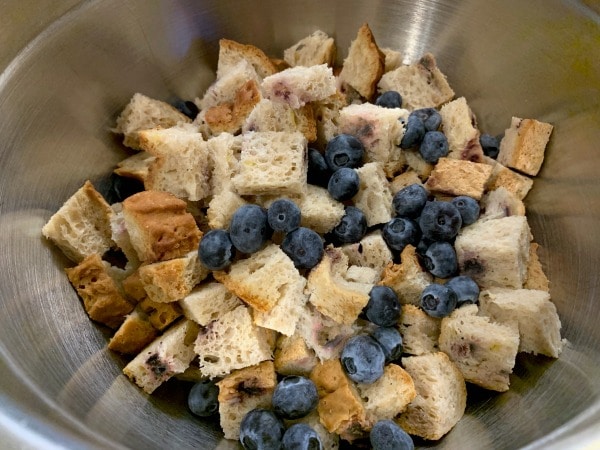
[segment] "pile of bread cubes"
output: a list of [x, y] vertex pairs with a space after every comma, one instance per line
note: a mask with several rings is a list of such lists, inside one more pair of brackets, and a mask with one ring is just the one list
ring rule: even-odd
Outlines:
[[[256, 407], [268, 407], [279, 376], [296, 375], [308, 377], [316, 384], [320, 398], [316, 411], [301, 420], [316, 428], [325, 448], [337, 448], [340, 438], [350, 441], [364, 436], [378, 420], [393, 419], [411, 435], [435, 441], [450, 431], [466, 411], [466, 382], [499, 392], [508, 390], [517, 352], [558, 357], [561, 350], [560, 323], [526, 218], [523, 200], [541, 166], [552, 126], [533, 119], [513, 117], [501, 141], [497, 159], [483, 155], [476, 119], [465, 98], [456, 96], [430, 53], [408, 64], [397, 51], [379, 47], [366, 23], [351, 43], [341, 67], [336, 67], [335, 39], [318, 30], [284, 51], [283, 59], [270, 58], [257, 47], [221, 39], [216, 80], [195, 102], [200, 112], [194, 120], [167, 103], [136, 93], [117, 119], [115, 132], [122, 134], [129, 153], [117, 166], [114, 173], [142, 181], [145, 190], [111, 205], [88, 180], [48, 221], [41, 231], [76, 265], [65, 270], [91, 319], [115, 330], [107, 348], [132, 357], [122, 372], [148, 394], [173, 377], [191, 380], [217, 379], [220, 422], [226, 439], [237, 439], [243, 415]], [[329, 140], [340, 133], [354, 135], [364, 146], [364, 163], [358, 170], [361, 187], [350, 203], [364, 211], [369, 230], [359, 242], [336, 246], [328, 244], [319, 265], [302, 274], [273, 239], [254, 254], [238, 257], [223, 271], [209, 271], [198, 261], [198, 245], [209, 229], [227, 229], [235, 209], [250, 202], [267, 208], [276, 198], [291, 198], [301, 210], [302, 225], [324, 236], [343, 218], [345, 205], [333, 199], [325, 188], [307, 184], [307, 147], [323, 150]], [[460, 274], [472, 276], [481, 290], [478, 303], [464, 305], [442, 319], [429, 316], [419, 306], [421, 291], [431, 283], [445, 283], [424, 269], [414, 246], [408, 244], [401, 253], [391, 251], [382, 237], [380, 226], [393, 218], [392, 198], [401, 188], [416, 183], [424, 185], [432, 199], [447, 200], [463, 194], [479, 201], [481, 212], [478, 221], [461, 229], [455, 242]], [[372, 384], [354, 383], [345, 373], [338, 358], [345, 342], [365, 327], [360, 315], [375, 284], [391, 287], [400, 299], [402, 313], [397, 325], [403, 340], [403, 358], [386, 366], [382, 377]], [[426, 163], [417, 150], [399, 148], [410, 111], [427, 107], [438, 108], [450, 151], [435, 164]], [[374, 104], [379, 93], [392, 90], [402, 94], [402, 108], [385, 108]], [[113, 265], [105, 255], [116, 249], [127, 258], [124, 266]]]

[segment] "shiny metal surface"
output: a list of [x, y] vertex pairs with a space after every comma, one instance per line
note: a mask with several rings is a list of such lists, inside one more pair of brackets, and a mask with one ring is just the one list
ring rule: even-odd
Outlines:
[[206, 0], [146, 1], [118, 0], [53, 3], [50, 13], [40, 14], [42, 2], [6, 2], [13, 18], [4, 18], [0, 62], [0, 236], [0, 446], [24, 448], [236, 448], [236, 444], [220, 441], [217, 423], [197, 420], [187, 412], [183, 393], [165, 387], [149, 398], [119, 374], [124, 361], [105, 349], [106, 337], [102, 329], [90, 324], [62, 270], [68, 262], [40, 237], [40, 228], [52, 213], [88, 178], [101, 187], [114, 164], [125, 155], [109, 131], [116, 116], [135, 91], [164, 100], [198, 96], [213, 79], [219, 38], [224, 37], [255, 44], [274, 56], [317, 27], [335, 36], [343, 55], [361, 23], [369, 22], [380, 45], [400, 49], [408, 62], [428, 50], [434, 53], [458, 95], [466, 95], [483, 131], [496, 134], [508, 126], [511, 116], [532, 117], [556, 124], [543, 170], [527, 200], [533, 233], [543, 250], [542, 256], [567, 342], [560, 360], [520, 356], [508, 393], [494, 394], [472, 389], [466, 417], [436, 446], [449, 449], [568, 448], [600, 442], [600, 300], [598, 270], [600, 260], [600, 7], [597, 1], [518, 0], [328, 1], [262, 1]]

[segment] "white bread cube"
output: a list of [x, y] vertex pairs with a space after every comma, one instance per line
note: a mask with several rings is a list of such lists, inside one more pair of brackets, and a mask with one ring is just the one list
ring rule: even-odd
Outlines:
[[385, 174], [382, 163], [378, 162], [371, 162], [365, 164], [356, 170], [359, 176], [359, 191], [353, 198], [354, 204], [357, 208], [361, 209], [365, 215], [368, 226], [372, 226], [385, 223], [391, 220], [392, 216], [392, 196], [388, 181]]
[[136, 179], [144, 183], [148, 176], [149, 169], [153, 162], [155, 161], [156, 157], [144, 151], [140, 151], [124, 159], [118, 163], [114, 171], [117, 175]]
[[304, 135], [308, 142], [314, 142], [317, 138], [317, 126], [312, 107], [308, 105], [301, 108], [295, 109], [291, 108], [288, 104], [274, 101], [267, 99], [263, 99], [256, 104], [246, 118], [242, 128], [243, 133], [250, 131], [257, 131], [261, 132], [268, 131], [291, 132], [299, 131]]
[[416, 252], [416, 248], [411, 245], [407, 245], [400, 254], [401, 260], [400, 264], [389, 263], [383, 270], [380, 283], [382, 285], [388, 286], [394, 290], [402, 304], [409, 304], [420, 305], [420, 295], [424, 288], [433, 282], [433, 276], [420, 265]]
[[537, 176], [543, 162], [546, 147], [553, 129], [552, 125], [548, 123], [538, 121], [534, 119], [522, 119], [514, 116], [511, 121], [511, 126], [506, 130], [503, 138], [500, 144], [500, 150], [497, 158], [499, 163], [531, 176]]
[[500, 187], [483, 195], [480, 203], [481, 213], [479, 220], [490, 220], [515, 215], [524, 216], [526, 212], [524, 203], [514, 194], [503, 187]]
[[385, 56], [385, 60], [384, 73], [386, 73], [396, 69], [402, 65], [403, 57], [402, 53], [396, 50], [387, 47], [380, 49]]
[[440, 110], [443, 131], [448, 140], [449, 152], [448, 157], [463, 160], [475, 162], [483, 162], [484, 154], [479, 141], [480, 133], [478, 129], [475, 116], [469, 107], [464, 97], [460, 97], [442, 106]]
[[343, 245], [341, 248], [348, 258], [348, 263], [352, 266], [366, 267], [374, 269], [377, 273], [378, 279], [384, 269], [393, 259], [393, 255], [383, 238], [380, 230], [376, 230], [367, 234], [357, 243]]
[[428, 190], [435, 193], [456, 196], [463, 195], [475, 198], [477, 200], [481, 199], [487, 185], [489, 179], [492, 173], [492, 167], [486, 164], [443, 157], [439, 158], [438, 162], [434, 167], [425, 185]]
[[325, 148], [328, 141], [338, 134], [339, 118], [340, 111], [348, 104], [346, 96], [338, 90], [335, 94], [321, 101], [313, 102], [311, 104], [316, 122], [317, 132], [317, 145], [321, 148]]
[[241, 300], [228, 290], [223, 284], [216, 282], [209, 282], [196, 287], [186, 296], [178, 301], [186, 318], [195, 322], [202, 326], [206, 326], [212, 321], [233, 310], [242, 304]]
[[439, 339], [441, 324], [441, 319], [432, 317], [427, 314], [419, 307], [412, 304], [403, 304], [402, 311], [398, 327], [403, 339], [403, 352], [410, 355], [422, 355], [439, 351]]
[[111, 233], [111, 238], [112, 240], [122, 252], [125, 256], [127, 260], [127, 268], [137, 268], [140, 264], [139, 258], [137, 253], [133, 246], [128, 232], [126, 226], [122, 211], [122, 203], [115, 203], [111, 205], [113, 212], [110, 219]]
[[138, 303], [137, 307], [147, 315], [149, 321], [157, 330], [161, 331], [166, 329], [170, 325], [183, 315], [179, 304], [175, 302], [167, 303], [161, 303], [155, 302], [146, 297]]
[[344, 277], [347, 281], [373, 285], [377, 283], [380, 278], [380, 274], [376, 270], [369, 267], [363, 267], [355, 265], [350, 265], [344, 275]]
[[412, 169], [408, 169], [393, 178], [390, 183], [390, 188], [394, 196], [397, 192], [406, 187], [413, 184], [423, 184], [421, 179], [416, 171]]
[[415, 171], [421, 181], [425, 181], [430, 175], [434, 167], [434, 165], [426, 162], [418, 151], [411, 149], [402, 151], [402, 156], [409, 170]]
[[334, 65], [336, 54], [336, 49], [335, 40], [323, 31], [317, 30], [283, 51], [284, 60], [288, 63], [290, 67], [302, 66], [308, 67], [316, 65], [326, 64], [330, 66]]
[[285, 376], [289, 375], [308, 376], [318, 361], [314, 350], [309, 348], [303, 338], [300, 335], [296, 334], [292, 336], [287, 336], [283, 335], [278, 338], [274, 356], [274, 363], [277, 373]]
[[227, 229], [236, 210], [247, 203], [243, 198], [234, 192], [225, 189], [215, 194], [210, 201], [207, 209], [207, 213], [208, 224], [211, 229]]
[[216, 195], [226, 190], [233, 190], [232, 177], [238, 172], [242, 146], [242, 136], [234, 136], [229, 133], [221, 133], [220, 135], [210, 138], [207, 142], [208, 148], [213, 164], [213, 172], [211, 176], [211, 190]]
[[519, 199], [523, 200], [532, 187], [533, 185], [533, 180], [527, 176], [518, 173], [504, 166], [493, 159], [486, 157], [485, 162], [491, 165], [493, 169], [490, 179], [488, 181], [487, 189], [491, 191], [502, 187], [504, 188], [513, 194]]
[[533, 241], [530, 245], [529, 260], [526, 279], [523, 287], [527, 289], [541, 290], [549, 293], [549, 281], [545, 273], [537, 252], [539, 248], [538, 244]]
[[248, 62], [254, 69], [257, 75], [262, 79], [277, 72], [277, 69], [271, 60], [261, 49], [249, 44], [244, 44], [228, 39], [221, 39], [219, 42], [219, 52], [217, 70], [217, 79], [221, 79], [231, 72], [232, 69], [242, 61]]

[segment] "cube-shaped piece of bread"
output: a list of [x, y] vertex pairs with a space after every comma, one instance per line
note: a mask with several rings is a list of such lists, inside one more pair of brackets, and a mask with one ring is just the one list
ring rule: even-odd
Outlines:
[[427, 314], [419, 307], [413, 304], [403, 304], [402, 311], [398, 327], [403, 339], [403, 352], [410, 355], [422, 355], [439, 351], [439, 339], [441, 324], [441, 319], [432, 317]]
[[393, 261], [393, 255], [391, 251], [383, 238], [380, 230], [376, 230], [367, 234], [357, 243], [343, 245], [340, 249], [347, 255], [349, 264], [352, 266], [367, 267], [376, 270], [378, 276], [380, 276], [386, 266]]
[[270, 409], [273, 392], [277, 384], [277, 378], [272, 361], [265, 361], [259, 364], [233, 371], [217, 383], [219, 390], [218, 399], [220, 424], [226, 439], [238, 439], [241, 421], [248, 412], [256, 408]]
[[424, 160], [419, 151], [412, 149], [408, 149], [404, 151], [403, 150], [402, 155], [409, 170], [415, 171], [421, 181], [425, 181], [430, 175], [435, 165], [429, 163]]
[[185, 316], [202, 326], [206, 326], [212, 321], [233, 310], [242, 304], [241, 300], [226, 288], [223, 284], [216, 282], [208, 282], [195, 287], [190, 293], [179, 301], [181, 307]]
[[480, 204], [481, 211], [480, 220], [485, 220], [498, 219], [504, 217], [516, 215], [524, 216], [526, 212], [524, 203], [515, 194], [502, 187], [497, 188], [497, 189], [490, 191], [483, 195]]
[[336, 54], [336, 49], [335, 40], [323, 31], [317, 30], [299, 41], [290, 47], [284, 50], [284, 60], [288, 63], [290, 67], [301, 66], [309, 67], [315, 65], [326, 64], [330, 66], [334, 65]]
[[240, 195], [227, 189], [221, 191], [216, 193], [211, 199], [208, 206], [207, 213], [208, 224], [211, 229], [228, 229], [233, 215], [237, 209], [248, 203]]
[[401, 303], [419, 305], [420, 303], [420, 296], [423, 289], [433, 282], [433, 276], [420, 265], [415, 247], [411, 245], [407, 245], [400, 254], [400, 264], [390, 263], [383, 269], [380, 284], [392, 288], [396, 293]]
[[530, 245], [529, 260], [527, 271], [527, 275], [523, 287], [527, 289], [541, 290], [549, 293], [549, 281], [545, 273], [537, 252], [539, 248], [538, 244], [532, 241]]
[[152, 301], [148, 298], [145, 298], [138, 303], [138, 307], [147, 315], [150, 322], [154, 327], [160, 331], [165, 330], [170, 325], [183, 315], [182, 310], [178, 303], [174, 302], [168, 303], [160, 303]]
[[396, 420], [403, 429], [410, 434], [430, 440], [438, 440], [454, 427], [463, 415], [466, 407], [466, 388], [464, 378], [460, 371], [444, 352], [439, 352], [422, 355], [402, 358], [402, 365], [412, 378], [416, 389], [417, 395], [404, 412]]
[[385, 56], [385, 60], [384, 73], [391, 71], [396, 69], [402, 65], [403, 56], [401, 52], [398, 51], [391, 48], [385, 47], [380, 49]]
[[421, 179], [416, 171], [412, 169], [408, 169], [393, 178], [390, 183], [390, 188], [394, 196], [397, 192], [406, 187], [413, 184], [423, 184]]
[[328, 141], [332, 139], [338, 133], [339, 119], [339, 113], [348, 103], [346, 96], [337, 90], [335, 94], [321, 101], [310, 103], [313, 109], [316, 122], [317, 132], [317, 145], [324, 150]]
[[459, 233], [455, 242], [455, 247], [460, 273], [472, 277], [480, 287], [490, 287], [494, 286], [503, 287], [521, 288], [526, 278], [529, 258], [529, 247], [532, 236], [525, 216], [511, 216], [498, 219], [483, 221], [478, 221], [471, 225], [463, 228]]
[[277, 69], [268, 56], [259, 48], [250, 44], [244, 44], [228, 39], [220, 39], [219, 44], [219, 51], [217, 71], [217, 79], [221, 79], [232, 70], [231, 69], [242, 61], [248, 62], [254, 69], [260, 78], [264, 78], [277, 72]]
[[121, 285], [124, 292], [128, 296], [136, 302], [140, 301], [147, 297], [147, 295], [144, 289], [138, 270], [136, 270], [122, 280]]
[[139, 308], [135, 308], [130, 314], [126, 316], [124, 321], [111, 338], [108, 344], [108, 348], [113, 351], [123, 354], [131, 355], [135, 355], [140, 352], [157, 337], [158, 331], [150, 322], [147, 315]]
[[131, 243], [131, 239], [127, 230], [122, 210], [122, 203], [113, 203], [111, 206], [113, 213], [110, 218], [111, 236], [112, 240], [125, 256], [127, 260], [127, 267], [131, 269], [137, 268], [140, 264], [137, 252]]
[[98, 191], [94, 187], [90, 181], [86, 181], [83, 186], [74, 193], [50, 218], [42, 229], [42, 235], [49, 239], [71, 260], [78, 263], [82, 261], [87, 257], [94, 254], [102, 255], [113, 246], [110, 222], [113, 212], [110, 206]]
[[392, 196], [388, 181], [385, 174], [382, 163], [378, 162], [371, 162], [365, 164], [356, 170], [359, 176], [359, 191], [353, 198], [354, 204], [357, 208], [361, 209], [365, 215], [368, 227], [385, 223], [391, 220], [392, 216]]
[[198, 326], [189, 320], [182, 320], [170, 328], [162, 335], [158, 337], [146, 347], [132, 360], [124, 367], [123, 373], [147, 393], [150, 394], [163, 383], [175, 375], [185, 371], [195, 356], [193, 344], [198, 332]]
[[506, 130], [503, 138], [500, 144], [500, 150], [497, 158], [499, 163], [531, 176], [537, 176], [543, 162], [546, 147], [553, 129], [552, 125], [548, 123], [538, 121], [534, 119], [525, 119], [513, 117], [511, 121], [511, 126]]
[[392, 71], [385, 73], [381, 78], [378, 85], [378, 92], [384, 92], [392, 90], [399, 92], [403, 99], [403, 107], [410, 110], [428, 107], [438, 107], [454, 98], [454, 92], [449, 85], [445, 75], [440, 70], [437, 66], [436, 60], [432, 54], [427, 53], [418, 61], [409, 65], [403, 65]]
[[144, 151], [140, 151], [129, 156], [117, 163], [114, 173], [120, 176], [133, 178], [144, 183], [148, 176], [149, 169], [153, 162], [155, 161], [156, 157]]
[[283, 335], [279, 337], [274, 355], [274, 362], [277, 373], [284, 375], [289, 375], [308, 376], [318, 361], [314, 351], [307, 346], [303, 338], [296, 334], [292, 336], [287, 336]]
[[533, 180], [527, 176], [518, 173], [502, 165], [495, 160], [486, 157], [485, 162], [491, 165], [493, 169], [488, 184], [487, 189], [491, 191], [496, 189], [502, 187], [515, 195], [518, 199], [523, 200], [533, 186]]
[[519, 333], [517, 327], [490, 321], [489, 317], [477, 315], [478, 309], [477, 305], [464, 305], [457, 310], [451, 315], [442, 319], [439, 341], [440, 350], [446, 353], [463, 374], [465, 381], [473, 383], [486, 389], [502, 392], [509, 389], [510, 378], [514, 365], [519, 346]]
[[480, 308], [482, 313], [490, 316], [492, 320], [499, 322], [518, 326], [520, 338], [519, 351], [524, 352], [544, 355], [557, 358], [562, 350], [562, 343], [560, 334], [561, 324], [554, 304], [550, 299], [550, 293], [541, 290], [521, 289], [489, 288], [480, 295]]
[[262, 99], [252, 110], [246, 118], [242, 128], [242, 132], [254, 131], [263, 132], [267, 131], [290, 132], [300, 131], [310, 143], [317, 139], [317, 126], [312, 107], [309, 105], [296, 109], [291, 108], [288, 104], [274, 101], [267, 99]]
[[479, 141], [480, 133], [478, 129], [475, 116], [468, 105], [464, 97], [460, 97], [442, 106], [440, 110], [440, 114], [442, 118], [443, 133], [447, 136], [449, 151], [448, 157], [463, 160], [481, 163], [484, 157], [483, 150]]
[[443, 157], [439, 159], [424, 186], [430, 191], [453, 196], [465, 195], [480, 200], [484, 192], [492, 172], [492, 167], [486, 164], [467, 161]]

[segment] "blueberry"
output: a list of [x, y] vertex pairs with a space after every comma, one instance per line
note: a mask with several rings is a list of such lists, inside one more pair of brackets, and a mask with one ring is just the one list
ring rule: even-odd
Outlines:
[[457, 306], [467, 303], [471, 303], [476, 304], [478, 301], [480, 290], [478, 285], [471, 277], [464, 275], [460, 275], [450, 279], [445, 285], [456, 293], [457, 297]]
[[432, 317], [438, 318], [442, 318], [450, 314], [457, 307], [457, 295], [453, 290], [444, 285], [433, 283], [426, 287], [421, 294], [420, 299], [420, 306], [426, 313]]
[[403, 342], [402, 337], [399, 331], [396, 327], [378, 327], [370, 334], [378, 343], [382, 348], [384, 352], [386, 363], [397, 360], [401, 357], [403, 349]]
[[401, 108], [402, 104], [402, 98], [400, 94], [396, 91], [386, 91], [379, 96], [376, 100], [376, 105], [387, 108]]
[[245, 450], [279, 450], [281, 445], [282, 438], [285, 430], [282, 422], [273, 412], [268, 410], [258, 408], [250, 411], [245, 415], [241, 422], [239, 440]]
[[382, 231], [382, 236], [389, 248], [401, 252], [408, 244], [415, 246], [417, 245], [420, 239], [421, 235], [419, 227], [413, 220], [402, 217], [397, 217], [392, 219], [383, 226]]
[[290, 232], [299, 227], [301, 219], [301, 212], [298, 206], [292, 201], [288, 199], [281, 198], [274, 201], [269, 207], [267, 211], [267, 217], [269, 225], [274, 231], [281, 231], [286, 233]]
[[480, 208], [479, 203], [474, 198], [466, 196], [457, 196], [450, 201], [458, 210], [461, 216], [463, 226], [469, 225], [475, 222], [479, 218]]
[[201, 263], [210, 270], [222, 270], [230, 264], [235, 254], [233, 244], [227, 231], [220, 229], [215, 229], [207, 232], [202, 238], [199, 245], [198, 255]]
[[178, 100], [174, 103], [174, 107], [192, 120], [196, 119], [196, 118], [199, 113], [199, 108], [195, 103], [191, 101]]
[[439, 278], [447, 278], [453, 275], [457, 272], [458, 268], [457, 256], [454, 247], [449, 242], [442, 241], [434, 242], [428, 247], [423, 256], [424, 267], [433, 275]]
[[431, 164], [435, 164], [438, 162], [439, 158], [448, 155], [449, 149], [448, 141], [444, 133], [437, 131], [427, 131], [424, 136], [421, 144], [419, 148], [419, 152], [425, 161]]
[[342, 168], [335, 171], [329, 180], [327, 188], [329, 193], [334, 200], [343, 201], [348, 200], [358, 193], [360, 184], [359, 174], [356, 170], [349, 168]]
[[349, 378], [355, 382], [360, 383], [372, 383], [376, 381], [383, 375], [385, 360], [385, 355], [383, 350], [379, 344], [370, 336], [366, 335], [358, 335], [349, 339], [345, 344], [341, 353], [341, 364]]
[[359, 242], [363, 238], [367, 230], [367, 223], [365, 215], [359, 208], [352, 206], [346, 206], [344, 215], [336, 227], [332, 230], [331, 235], [337, 242], [342, 244]]
[[300, 227], [286, 234], [281, 244], [281, 248], [294, 263], [295, 267], [299, 269], [311, 269], [319, 263], [324, 253], [324, 248], [323, 241], [320, 235], [311, 229], [303, 227]]
[[420, 118], [423, 122], [426, 131], [437, 131], [441, 124], [442, 118], [439, 112], [434, 108], [421, 108], [411, 112], [412, 115], [415, 115]]
[[369, 300], [363, 311], [369, 321], [377, 325], [385, 327], [396, 325], [400, 317], [401, 307], [398, 298], [394, 290], [387, 286], [377, 285], [372, 287], [369, 293]]
[[487, 134], [481, 134], [479, 140], [481, 146], [483, 150], [483, 154], [491, 158], [496, 159], [498, 155], [499, 151], [500, 143], [498, 138]]
[[371, 429], [369, 439], [373, 450], [414, 450], [414, 443], [410, 435], [403, 430], [397, 423], [392, 420], [386, 419], [377, 422]]
[[360, 140], [351, 135], [345, 134], [339, 134], [330, 140], [327, 144], [325, 152], [325, 161], [332, 172], [344, 167], [349, 168], [358, 168], [362, 163], [364, 151], [364, 147]]
[[268, 224], [267, 211], [263, 208], [257, 205], [243, 205], [236, 210], [232, 217], [229, 230], [231, 240], [234, 246], [240, 251], [244, 253], [252, 253], [257, 251], [262, 248], [271, 235], [272, 231]]
[[414, 183], [399, 190], [393, 197], [392, 206], [396, 215], [402, 217], [415, 218], [419, 216], [427, 201], [428, 194], [426, 189], [422, 184]]
[[188, 406], [191, 412], [197, 416], [206, 417], [213, 415], [218, 411], [218, 396], [219, 390], [214, 381], [208, 380], [204, 381], [201, 381], [194, 384], [191, 389], [188, 396]]
[[297, 423], [290, 426], [284, 433], [282, 443], [282, 450], [322, 450], [323, 448], [322, 442], [320, 437], [314, 429], [308, 425], [303, 423]]
[[462, 219], [459, 211], [452, 203], [443, 201], [436, 201], [432, 202], [427, 202], [424, 208], [419, 219], [419, 225], [424, 237], [432, 241], [450, 241], [456, 236], [462, 225]]
[[422, 120], [418, 116], [410, 114], [408, 118], [406, 124], [405, 132], [400, 144], [401, 149], [407, 149], [411, 148], [416, 147], [420, 144], [424, 136], [425, 132], [425, 127]]
[[273, 393], [272, 400], [273, 409], [278, 416], [285, 419], [297, 419], [305, 416], [315, 409], [319, 399], [316, 386], [310, 379], [302, 376], [286, 376], [277, 385]]
[[129, 177], [125, 177], [112, 173], [109, 179], [109, 184], [108, 191], [105, 196], [106, 200], [109, 204], [118, 203], [123, 201], [132, 195], [144, 190], [144, 184], [137, 179]]
[[317, 150], [313, 148], [308, 148], [308, 165], [307, 182], [310, 184], [326, 188], [328, 184], [331, 173], [323, 155]]

